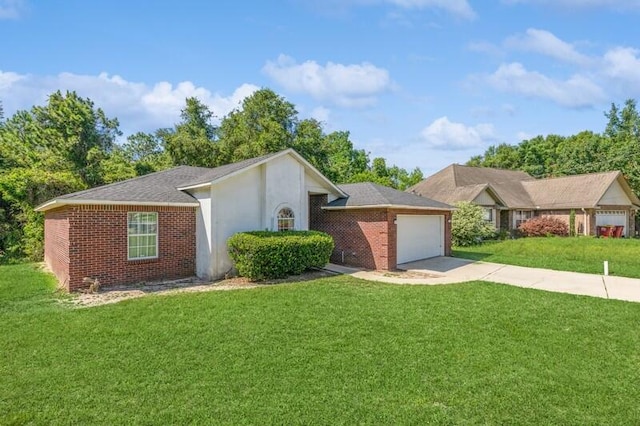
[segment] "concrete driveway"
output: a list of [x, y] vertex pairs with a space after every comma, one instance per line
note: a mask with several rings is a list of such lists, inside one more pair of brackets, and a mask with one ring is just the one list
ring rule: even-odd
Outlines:
[[429, 285], [455, 283], [477, 280], [489, 281], [522, 287], [557, 292], [636, 302], [640, 302], [640, 279], [625, 278], [621, 277], [558, 271], [536, 268], [531, 268], [468, 260], [450, 257], [438, 257], [399, 265], [398, 269], [408, 271], [411, 278], [404, 278], [390, 274], [386, 275], [369, 271], [361, 271], [351, 274], [357, 277], [372, 280], [396, 283]]

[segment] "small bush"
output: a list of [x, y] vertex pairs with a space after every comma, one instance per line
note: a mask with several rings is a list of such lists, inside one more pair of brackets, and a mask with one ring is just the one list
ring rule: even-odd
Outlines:
[[495, 232], [493, 226], [486, 222], [483, 217], [484, 211], [482, 207], [468, 202], [461, 202], [456, 205], [457, 209], [452, 213], [452, 242], [454, 246], [469, 246], [479, 244], [485, 239], [490, 238]]
[[306, 269], [324, 267], [329, 261], [330, 256], [334, 248], [334, 243], [332, 237], [325, 233], [314, 231], [291, 231], [281, 232], [255, 231], [234, 234], [227, 242], [230, 257], [234, 262], [239, 274], [254, 280], [282, 278], [303, 273]]
[[524, 236], [531, 237], [558, 236], [567, 236], [569, 233], [568, 225], [563, 221], [557, 218], [548, 216], [540, 216], [528, 220], [520, 225], [518, 229]]

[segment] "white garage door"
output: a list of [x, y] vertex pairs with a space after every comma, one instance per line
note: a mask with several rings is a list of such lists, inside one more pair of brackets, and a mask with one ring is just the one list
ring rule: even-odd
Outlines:
[[596, 211], [596, 226], [605, 226], [609, 225], [620, 226], [624, 226], [623, 233], [624, 236], [628, 236], [627, 221], [627, 214], [625, 210], [620, 211], [616, 210], [602, 210], [600, 211]]
[[604, 226], [608, 225], [621, 226], [626, 226], [626, 211], [606, 210], [601, 211], [596, 211], [596, 226]]
[[396, 220], [397, 228], [397, 263], [399, 264], [432, 257], [444, 255], [444, 215], [398, 215]]

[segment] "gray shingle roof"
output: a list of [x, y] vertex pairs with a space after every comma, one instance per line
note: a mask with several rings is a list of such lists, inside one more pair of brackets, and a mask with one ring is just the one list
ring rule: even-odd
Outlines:
[[238, 171], [281, 153], [274, 153], [231, 164], [213, 168], [181, 166], [122, 181], [61, 196], [42, 204], [38, 209], [57, 204], [89, 202], [108, 202], [134, 204], [134, 203], [187, 204], [197, 205], [197, 200], [189, 194], [178, 189], [207, 183]]
[[180, 203], [197, 203], [191, 195], [176, 189], [179, 184], [191, 181], [211, 170], [207, 168], [184, 166], [179, 166], [174, 168], [130, 179], [61, 196], [55, 200], [80, 201], [85, 200], [96, 201], [137, 202]]
[[[308, 163], [292, 149], [287, 149], [282, 151], [214, 168], [182, 166], [111, 184], [69, 194], [58, 197], [41, 205], [36, 209], [43, 211], [59, 205], [70, 204], [81, 204], [85, 202], [89, 204], [104, 203], [110, 202], [128, 204], [185, 204], [198, 205], [197, 200], [182, 189], [186, 189], [208, 184], [226, 176], [228, 176], [247, 168], [264, 162], [270, 158], [289, 153], [306, 164]], [[332, 186], [337, 189], [331, 182], [327, 181]]]
[[545, 179], [536, 179], [526, 173], [519, 171], [463, 166], [454, 164], [449, 166], [408, 189], [406, 191], [451, 204], [461, 201], [473, 201], [482, 189], [491, 189], [501, 198], [506, 207], [513, 209], [521, 208], [530, 209], [561, 209], [595, 207], [613, 182], [617, 179], [633, 203], [637, 203], [637, 199], [620, 173], [616, 171]]
[[223, 177], [234, 173], [250, 166], [261, 162], [275, 156], [282, 154], [283, 150], [279, 152], [268, 154], [235, 163], [225, 165], [210, 169], [206, 169], [206, 172], [189, 181], [181, 183], [175, 187], [182, 188], [187, 188], [209, 183]]
[[479, 193], [479, 185], [489, 185], [506, 206], [510, 208], [529, 208], [534, 204], [522, 185], [522, 181], [529, 181], [535, 179], [526, 173], [517, 171], [464, 166], [453, 164], [420, 182], [407, 190], [411, 192], [443, 202], [454, 203], [461, 201], [472, 201]]
[[421, 208], [429, 208], [441, 210], [453, 210], [453, 207], [447, 204], [416, 195], [373, 183], [369, 182], [359, 183], [339, 185], [339, 188], [349, 196], [335, 200], [327, 205], [328, 208], [344, 208], [365, 207], [388, 206], [401, 206]]
[[[543, 209], [560, 209], [596, 207], [604, 194], [615, 181], [622, 177], [619, 171], [608, 172], [569, 176], [524, 182], [524, 187], [537, 207]], [[638, 203], [637, 197], [632, 193], [627, 193], [632, 203]]]

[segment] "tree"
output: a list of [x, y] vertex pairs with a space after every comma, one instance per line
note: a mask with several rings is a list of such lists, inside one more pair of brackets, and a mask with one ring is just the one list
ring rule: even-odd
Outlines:
[[34, 207], [50, 198], [132, 175], [123, 170], [113, 171], [109, 164], [114, 162], [115, 139], [119, 134], [117, 119], [108, 119], [100, 108], [95, 108], [91, 100], [79, 97], [75, 92], [62, 93], [58, 91], [50, 95], [45, 106], [35, 106], [28, 111], [19, 111], [0, 125], [0, 215], [4, 224], [0, 228], [0, 252], [5, 256], [17, 258], [25, 256], [37, 261], [42, 255], [42, 215], [33, 211]]
[[114, 145], [116, 137], [120, 135], [117, 119], [108, 119], [100, 108], [96, 109], [91, 100], [81, 98], [74, 92], [68, 92], [64, 95], [58, 91], [49, 96], [46, 106], [35, 106], [29, 111], [19, 111], [4, 123], [0, 137], [0, 156], [2, 168], [21, 167], [36, 167], [48, 170], [70, 170], [78, 174], [87, 186], [93, 186], [102, 183], [99, 171], [99, 160], [98, 152], [108, 154]]
[[217, 129], [211, 122], [213, 114], [206, 105], [194, 97], [186, 98], [186, 106], [181, 112], [182, 121], [171, 130], [167, 129], [159, 130], [156, 135], [163, 141], [165, 150], [174, 165], [183, 165], [207, 167], [212, 167], [218, 164], [218, 145], [215, 140]]
[[122, 147], [125, 157], [132, 163], [137, 175], [139, 176], [171, 167], [172, 161], [168, 153], [162, 149], [162, 140], [158, 135], [159, 131], [153, 134], [139, 132], [129, 136]]
[[353, 182], [354, 176], [367, 170], [369, 159], [368, 154], [363, 150], [354, 149], [353, 144], [349, 138], [350, 134], [346, 131], [335, 131], [323, 137], [323, 146], [326, 151], [326, 162], [319, 164], [319, 170], [332, 181], [338, 183], [342, 183]]
[[[233, 111], [223, 118], [219, 130], [219, 141], [220, 147], [217, 165], [227, 164], [279, 151], [293, 146], [296, 128], [298, 124], [297, 112], [293, 104], [269, 89], [261, 89], [244, 99], [240, 108]], [[307, 123], [307, 130], [311, 131], [314, 123]]]

